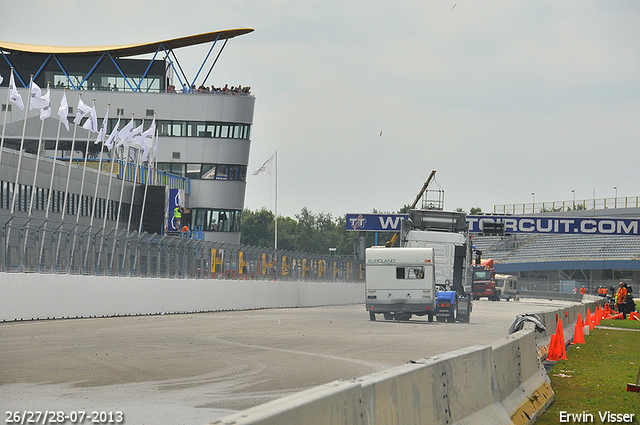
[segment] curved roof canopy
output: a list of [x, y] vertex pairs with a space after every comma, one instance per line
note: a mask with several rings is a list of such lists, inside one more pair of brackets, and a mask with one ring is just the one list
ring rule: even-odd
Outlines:
[[101, 54], [107, 52], [118, 57], [134, 56], [151, 53], [155, 53], [160, 45], [164, 45], [166, 49], [173, 49], [211, 42], [217, 40], [223, 40], [246, 34], [254, 31], [254, 29], [248, 28], [223, 30], [167, 40], [147, 43], [125, 45], [107, 46], [70, 47], [50, 46], [15, 43], [0, 41], [0, 49], [6, 51], [18, 53], [43, 54], [68, 55], [71, 56], [85, 56], [93, 54]]

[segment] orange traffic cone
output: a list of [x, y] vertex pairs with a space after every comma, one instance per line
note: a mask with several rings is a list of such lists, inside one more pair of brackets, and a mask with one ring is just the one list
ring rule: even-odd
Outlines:
[[593, 330], [594, 328], [593, 320], [590, 311], [589, 307], [587, 310], [586, 323], [586, 325], [588, 325], [590, 330]]
[[636, 311], [629, 313], [628, 319], [631, 320], [640, 320], [639, 316], [637, 311]]
[[577, 320], [575, 327], [573, 342], [575, 344], [585, 344], [584, 334], [583, 330], [582, 319], [580, 313], [578, 313]]
[[551, 340], [549, 346], [549, 351], [547, 357], [548, 360], [555, 361], [563, 359], [566, 359], [566, 351], [564, 341], [562, 326], [562, 322], [558, 320], [558, 325], [556, 333], [552, 335]]
[[600, 311], [599, 306], [597, 306], [593, 318], [594, 326], [599, 326], [600, 324]]

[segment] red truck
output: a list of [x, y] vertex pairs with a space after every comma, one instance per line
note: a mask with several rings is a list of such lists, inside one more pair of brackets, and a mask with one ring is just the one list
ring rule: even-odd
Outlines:
[[474, 260], [472, 279], [472, 294], [474, 301], [486, 296], [490, 301], [500, 301], [500, 291], [496, 286], [495, 273], [493, 265], [494, 264], [493, 259], [481, 259], [479, 251], [475, 262]]

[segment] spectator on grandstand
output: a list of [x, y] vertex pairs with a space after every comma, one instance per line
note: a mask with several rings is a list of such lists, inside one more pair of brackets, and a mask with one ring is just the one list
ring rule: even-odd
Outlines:
[[185, 82], [184, 84], [183, 82], [183, 93], [188, 93], [189, 91], [188, 87]]

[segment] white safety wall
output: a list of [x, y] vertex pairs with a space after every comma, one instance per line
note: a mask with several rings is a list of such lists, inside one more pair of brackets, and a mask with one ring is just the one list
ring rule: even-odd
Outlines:
[[113, 316], [216, 311], [284, 307], [300, 307], [330, 305], [344, 305], [364, 302], [364, 283], [264, 281], [246, 281], [238, 280], [135, 278], [92, 276], [0, 273], [0, 320], [5, 321], [77, 317], [104, 317]]

